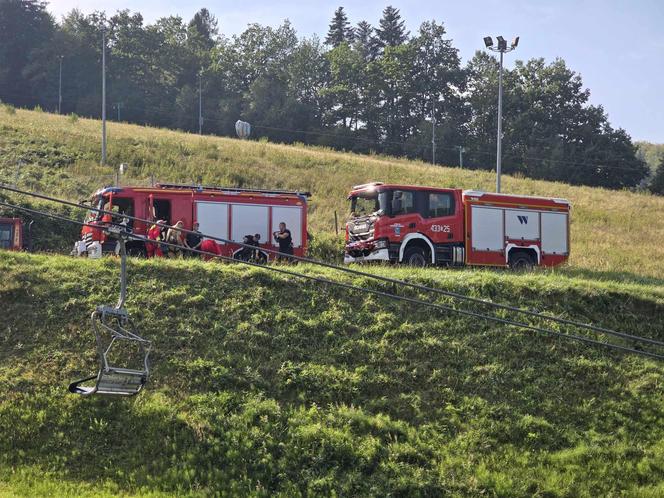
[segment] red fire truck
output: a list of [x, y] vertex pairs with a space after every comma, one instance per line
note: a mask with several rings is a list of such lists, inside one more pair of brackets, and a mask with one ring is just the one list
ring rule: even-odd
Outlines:
[[[102, 227], [110, 222], [125, 223], [135, 234], [146, 237], [151, 224], [127, 219], [124, 215], [155, 221], [163, 220], [170, 225], [182, 220], [185, 229], [191, 230], [194, 221], [198, 222], [201, 233], [231, 241], [230, 243], [218, 242], [222, 255], [233, 256], [243, 248], [231, 242], [243, 242], [245, 236], [260, 234], [259, 247], [278, 250], [278, 246], [271, 234], [277, 230], [280, 222], [285, 222], [292, 235], [293, 252], [297, 256], [305, 256], [307, 247], [307, 198], [311, 195], [306, 192], [233, 188], [172, 184], [159, 184], [154, 187], [109, 187], [100, 189], [91, 196], [91, 204], [93, 208], [116, 212], [118, 215], [103, 215], [93, 209], [89, 212], [86, 222], [101, 228], [87, 226], [82, 229], [82, 239], [76, 243], [73, 254], [99, 257], [105, 252], [114, 251], [116, 243], [114, 239], [107, 239]], [[127, 243], [128, 254], [139, 256], [147, 254], [143, 241], [132, 240]], [[263, 252], [263, 256], [267, 259], [268, 253]]]
[[528, 268], [534, 266], [554, 266], [565, 262], [569, 255], [569, 225], [570, 203], [564, 199], [501, 194], [455, 189], [385, 184], [378, 182], [353, 187], [350, 193], [351, 215], [346, 225], [346, 239], [345, 262], [389, 261], [421, 266], [432, 264], [506, 266], [513, 268]]
[[17, 218], [0, 218], [0, 249], [11, 250], [20, 250], [24, 248], [23, 243], [23, 225], [21, 220]]

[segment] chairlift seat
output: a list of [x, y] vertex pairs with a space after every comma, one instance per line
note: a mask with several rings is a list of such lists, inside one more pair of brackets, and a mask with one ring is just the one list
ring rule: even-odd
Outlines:
[[[137, 394], [141, 391], [147, 380], [146, 372], [138, 370], [119, 368], [111, 368], [107, 371], [101, 370], [98, 375], [94, 376], [71, 383], [69, 387], [69, 391], [76, 394], [87, 395], [97, 394], [104, 395], [111, 395], [132, 396]], [[91, 386], [84, 386], [80, 384], [96, 379], [95, 385]]]
[[[128, 313], [124, 307], [127, 281], [126, 274], [126, 251], [125, 242], [126, 234], [121, 231], [116, 234], [120, 247], [121, 265], [120, 288], [120, 299], [115, 307], [104, 305], [97, 307], [91, 316], [92, 328], [95, 336], [99, 361], [99, 369], [97, 374], [71, 383], [68, 388], [71, 393], [87, 396], [95, 394], [106, 395], [132, 396], [138, 394], [146, 384], [149, 374], [149, 363], [148, 359], [151, 347], [151, 342], [141, 337], [133, 328]], [[117, 366], [118, 360], [113, 358], [110, 354], [112, 348], [117, 342], [136, 347], [141, 359], [142, 367], [137, 369]], [[126, 363], [136, 366], [137, 361], [131, 359], [131, 354]], [[125, 356], [120, 350], [120, 357]]]
[[[104, 395], [132, 396], [138, 394], [143, 388], [147, 381], [149, 373], [148, 364], [148, 357], [150, 349], [150, 341], [145, 340], [129, 329], [130, 324], [127, 312], [122, 308], [113, 308], [106, 306], [98, 306], [96, 311], [92, 315], [92, 325], [95, 333], [100, 367], [97, 374], [71, 383], [68, 390], [72, 393], [87, 396], [95, 394]], [[137, 345], [143, 357], [143, 369], [138, 369], [114, 366], [109, 363], [109, 353], [116, 341], [130, 342]], [[110, 340], [102, 338], [102, 332], [110, 336]], [[90, 385], [91, 381], [95, 383]]]

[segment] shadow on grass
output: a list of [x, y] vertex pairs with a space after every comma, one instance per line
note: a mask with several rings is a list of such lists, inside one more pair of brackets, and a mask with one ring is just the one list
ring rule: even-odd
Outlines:
[[624, 271], [601, 271], [582, 268], [568, 267], [565, 267], [559, 270], [560, 275], [569, 276], [575, 278], [582, 278], [590, 280], [594, 280], [604, 282], [615, 282], [631, 284], [646, 285], [664, 287], [664, 278], [650, 277]]

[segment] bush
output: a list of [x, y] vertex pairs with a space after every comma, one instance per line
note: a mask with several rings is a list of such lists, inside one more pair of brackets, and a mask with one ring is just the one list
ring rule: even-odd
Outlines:
[[329, 262], [341, 262], [343, 258], [344, 248], [344, 240], [342, 235], [337, 235], [326, 232], [320, 232], [310, 237], [308, 255], [312, 258]]
[[68, 116], [68, 120], [72, 123], [76, 123], [79, 119], [78, 115], [74, 113], [72, 113]]

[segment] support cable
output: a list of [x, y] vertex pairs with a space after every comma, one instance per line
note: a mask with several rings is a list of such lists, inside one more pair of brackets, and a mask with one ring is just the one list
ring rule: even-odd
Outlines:
[[[285, 254], [273, 249], [261, 248], [261, 250], [276, 256], [281, 256], [302, 262], [324, 267], [356, 276], [364, 277], [395, 285], [399, 285], [426, 292], [434, 293], [457, 299], [521, 314], [575, 327], [582, 328], [594, 332], [664, 347], [664, 342], [654, 339], [621, 332], [591, 324], [576, 321], [550, 315], [506, 304], [499, 303], [454, 292], [370, 273], [310, 258]], [[78, 208], [118, 217], [118, 213], [33, 192], [25, 191], [0, 183], [0, 189]], [[182, 228], [177, 229], [182, 232], [188, 234], [195, 233], [205, 238], [228, 244], [234, 244], [243, 248], [255, 249], [255, 246]], [[123, 218], [148, 224], [152, 224], [155, 222], [122, 213]], [[174, 225], [162, 224], [166, 228], [174, 228]], [[136, 235], [132, 234], [132, 238], [138, 240]], [[99, 226], [90, 225], [95, 228]]]
[[[578, 335], [559, 332], [550, 329], [467, 310], [463, 310], [442, 304], [394, 294], [380, 290], [362, 287], [321, 277], [312, 276], [289, 270], [236, 259], [230, 257], [184, 247], [178, 245], [160, 241], [155, 241], [142, 236], [126, 232], [127, 236], [135, 240], [163, 245], [222, 260], [259, 268], [281, 274], [361, 292], [428, 307], [442, 311], [456, 313], [466, 316], [529, 330], [548, 335], [564, 338], [628, 353], [639, 355], [664, 361], [664, 355], [601, 341]], [[76, 224], [80, 226], [97, 227], [99, 226], [39, 210], [23, 207], [0, 201], [0, 205], [29, 213]], [[638, 336], [633, 336], [635, 340], [642, 339]]]

